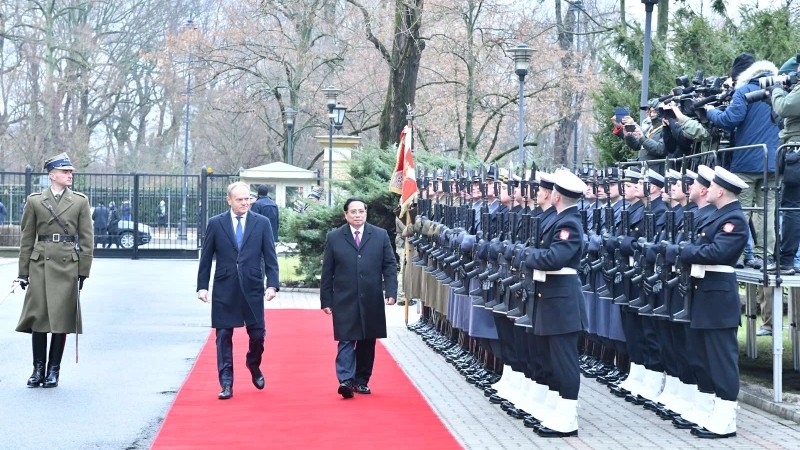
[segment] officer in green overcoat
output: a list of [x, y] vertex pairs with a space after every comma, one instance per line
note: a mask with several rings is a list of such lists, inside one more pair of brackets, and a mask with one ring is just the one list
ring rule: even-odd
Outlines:
[[[44, 168], [48, 173], [50, 185], [42, 191], [28, 196], [22, 216], [18, 282], [26, 292], [25, 301], [16, 331], [32, 334], [33, 362], [34, 370], [26, 385], [31, 388], [41, 387], [50, 388], [58, 386], [60, 367], [67, 333], [82, 333], [79, 293], [84, 281], [89, 275], [93, 257], [93, 228], [89, 203], [85, 195], [71, 190], [74, 168], [67, 154], [63, 153], [46, 160]], [[49, 355], [47, 351], [47, 333], [52, 333]]]

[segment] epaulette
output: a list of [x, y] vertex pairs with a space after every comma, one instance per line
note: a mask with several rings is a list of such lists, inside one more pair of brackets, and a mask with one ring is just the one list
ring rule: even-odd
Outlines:
[[88, 197], [84, 194], [80, 192], [74, 191], [71, 192], [76, 195], [77, 195], [86, 199], [88, 199]]
[[28, 198], [29, 198], [43, 194], [40, 192], [37, 192], [29, 194]]

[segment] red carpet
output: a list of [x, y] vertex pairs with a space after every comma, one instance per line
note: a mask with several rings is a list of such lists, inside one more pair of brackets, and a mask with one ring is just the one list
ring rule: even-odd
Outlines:
[[266, 381], [266, 389], [260, 392], [253, 386], [244, 360], [247, 349], [247, 334], [242, 327], [234, 333], [234, 365], [235, 379], [232, 399], [221, 401], [216, 398], [219, 391], [214, 331], [210, 336], [169, 412], [153, 445], [154, 449], [199, 448], [324, 449], [370, 450], [403, 449], [458, 449], [459, 445], [379, 341], [376, 351], [376, 360], [370, 387], [374, 393], [346, 400], [337, 394], [335, 367], [336, 343], [333, 339], [331, 319], [319, 310], [270, 310], [266, 312], [267, 328], [266, 346], [262, 366]]

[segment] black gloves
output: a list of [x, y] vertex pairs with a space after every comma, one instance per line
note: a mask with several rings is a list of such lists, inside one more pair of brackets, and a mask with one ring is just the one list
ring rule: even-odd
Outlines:
[[79, 290], [82, 290], [84, 283], [84, 282], [87, 277], [85, 276], [79, 276]]
[[28, 285], [30, 284], [29, 281], [29, 276], [25, 275], [19, 275], [15, 281], [18, 282], [22, 290], [25, 290]]

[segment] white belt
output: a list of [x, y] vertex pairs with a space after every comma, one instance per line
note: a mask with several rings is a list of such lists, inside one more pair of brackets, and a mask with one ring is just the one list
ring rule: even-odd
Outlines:
[[628, 265], [629, 267], [633, 267], [635, 264], [634, 258], [633, 256], [629, 256]]
[[553, 271], [549, 271], [533, 270], [533, 280], [535, 281], [544, 282], [546, 279], [546, 275], [577, 275], [577, 270], [573, 268], [564, 268], [557, 270]]
[[705, 272], [708, 271], [726, 273], [734, 273], [735, 271], [732, 266], [722, 265], [711, 265], [693, 264], [691, 267], [690, 276], [697, 278], [705, 278]]

